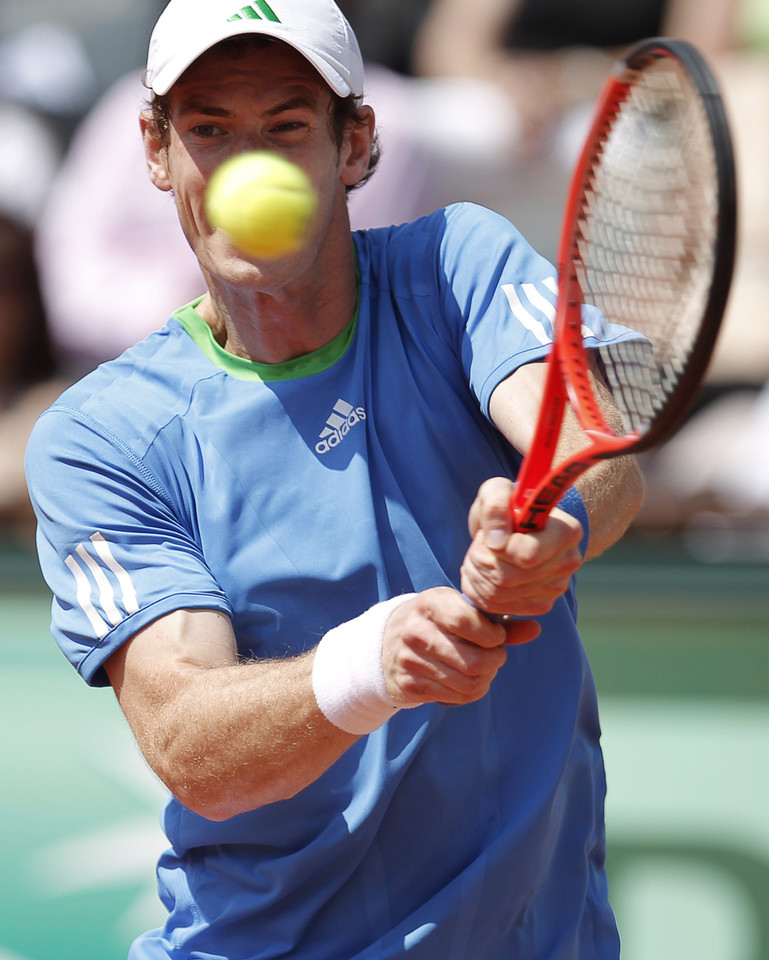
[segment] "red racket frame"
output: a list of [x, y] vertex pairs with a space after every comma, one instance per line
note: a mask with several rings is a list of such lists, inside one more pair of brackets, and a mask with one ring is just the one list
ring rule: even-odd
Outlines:
[[[690, 409], [712, 353], [728, 295], [733, 270], [736, 229], [736, 193], [733, 157], [728, 125], [717, 85], [705, 62], [692, 46], [682, 41], [654, 38], [633, 47], [607, 80], [596, 106], [593, 123], [574, 171], [564, 211], [558, 255], [559, 284], [554, 343], [547, 360], [546, 381], [534, 438], [521, 466], [511, 504], [515, 529], [530, 532], [544, 528], [548, 515], [570, 485], [599, 460], [646, 449], [669, 437]], [[717, 177], [718, 223], [713, 273], [698, 339], [676, 388], [659, 417], [645, 433], [616, 434], [605, 421], [591, 384], [589, 352], [583, 344], [581, 308], [584, 300], [577, 274], [576, 248], [582, 199], [601, 146], [621, 106], [630, 93], [639, 71], [659, 56], [678, 59], [701, 96], [715, 148]], [[589, 441], [585, 447], [552, 466], [567, 402], [572, 406]]]

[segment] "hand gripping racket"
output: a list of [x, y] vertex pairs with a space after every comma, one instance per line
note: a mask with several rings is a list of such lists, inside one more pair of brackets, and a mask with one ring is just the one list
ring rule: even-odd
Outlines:
[[[690, 409], [712, 353], [728, 294], [734, 262], [736, 215], [734, 162], [727, 120], [715, 80], [697, 50], [681, 40], [653, 39], [638, 43], [614, 69], [599, 98], [591, 128], [573, 176], [564, 213], [558, 258], [559, 288], [554, 337], [535, 435], [522, 464], [511, 506], [516, 530], [539, 531], [566, 488], [596, 461], [649, 448], [669, 437]], [[566, 404], [570, 403], [588, 439], [584, 448], [553, 465]], [[591, 356], [624, 422], [610, 426], [600, 408], [591, 373]], [[601, 345], [612, 334], [615, 341]]]

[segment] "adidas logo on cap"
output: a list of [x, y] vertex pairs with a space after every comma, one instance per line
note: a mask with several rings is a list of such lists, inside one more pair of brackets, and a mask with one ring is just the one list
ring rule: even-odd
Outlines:
[[278, 23], [282, 22], [265, 0], [256, 0], [253, 4], [244, 7], [238, 12], [228, 18], [228, 22], [246, 19], [263, 19]]

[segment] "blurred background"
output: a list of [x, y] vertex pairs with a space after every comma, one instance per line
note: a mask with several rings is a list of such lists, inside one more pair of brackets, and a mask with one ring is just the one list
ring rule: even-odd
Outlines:
[[[341, 5], [356, 28], [368, 67], [367, 98], [377, 111], [384, 160], [374, 179], [350, 199], [355, 228], [406, 221], [457, 199], [480, 202], [508, 216], [541, 252], [553, 259], [568, 176], [595, 96], [615, 54], [638, 38], [663, 34], [690, 39], [707, 55], [724, 91], [735, 137], [740, 185], [739, 261], [721, 342], [700, 400], [686, 423], [664, 449], [644, 458], [648, 502], [627, 538], [581, 573], [581, 625], [601, 697], [608, 779], [609, 874], [627, 960], [769, 960], [769, 173], [769, 0], [421, 0], [348, 0]], [[24, 487], [23, 450], [34, 419], [66, 385], [164, 323], [170, 311], [202, 292], [202, 280], [177, 226], [172, 199], [152, 188], [145, 175], [137, 119], [144, 95], [141, 74], [150, 30], [164, 3], [146, 0], [0, 0], [0, 464], [0, 858], [0, 960], [120, 960], [133, 936], [159, 920], [152, 865], [163, 841], [157, 823], [163, 791], [145, 768], [110, 691], [89, 691], [65, 662], [48, 635], [49, 598], [35, 563], [32, 518]]]

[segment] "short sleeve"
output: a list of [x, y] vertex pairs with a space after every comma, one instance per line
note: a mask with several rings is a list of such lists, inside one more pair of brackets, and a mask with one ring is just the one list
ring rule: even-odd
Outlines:
[[538, 254], [511, 223], [494, 212], [472, 204], [459, 204], [446, 209], [446, 227], [440, 242], [440, 283], [445, 317], [455, 324], [454, 336], [466, 377], [486, 417], [491, 395], [496, 386], [519, 366], [546, 356], [552, 343], [557, 293], [556, 270], [547, 259]]
[[207, 567], [188, 520], [140, 459], [82, 412], [56, 407], [43, 414], [34, 429], [27, 450], [27, 476], [30, 495], [38, 520], [37, 547], [43, 575], [53, 593], [52, 634], [64, 653], [88, 684], [106, 685], [105, 661], [135, 633], [163, 615], [182, 608], [213, 608], [232, 615], [226, 598]]

